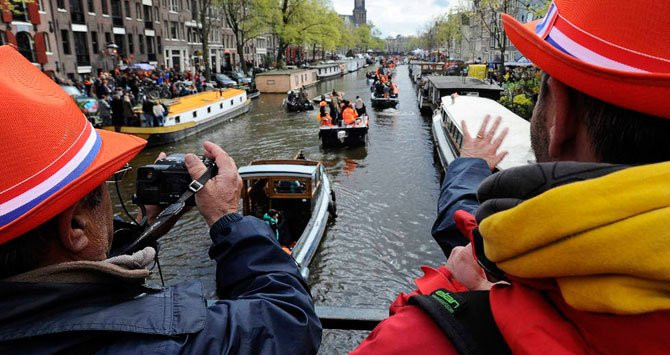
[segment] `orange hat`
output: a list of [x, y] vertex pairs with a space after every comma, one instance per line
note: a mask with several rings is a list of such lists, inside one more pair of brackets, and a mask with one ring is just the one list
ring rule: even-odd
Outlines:
[[545, 18], [523, 25], [507, 14], [502, 16], [507, 35], [521, 53], [551, 76], [580, 91], [609, 103], [636, 111], [670, 119], [670, 20], [667, 1], [649, 0], [554, 0]]
[[144, 147], [147, 142], [137, 137], [94, 129], [67, 93], [39, 70], [14, 49], [8, 46], [0, 46], [0, 91], [2, 95], [0, 102], [0, 150], [4, 157], [0, 170], [0, 245], [24, 234], [47, 221], [78, 201], [98, 186], [130, 160]]

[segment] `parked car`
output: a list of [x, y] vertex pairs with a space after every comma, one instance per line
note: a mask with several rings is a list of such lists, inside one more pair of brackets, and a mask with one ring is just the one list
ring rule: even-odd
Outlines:
[[85, 115], [89, 120], [90, 122], [96, 126], [100, 126], [102, 124], [101, 120], [98, 115], [98, 109], [97, 100], [82, 93], [78, 88], [74, 86], [64, 85], [60, 85], [63, 90], [76, 102], [80, 109]]
[[217, 73], [219, 74], [213, 74], [211, 80], [215, 82], [216, 82], [217, 86], [221, 88], [229, 88], [236, 87], [238, 83], [234, 80], [227, 76], [228, 75]]
[[237, 81], [238, 84], [243, 85], [249, 85], [254, 80], [250, 77], [249, 77], [240, 70], [237, 71], [227, 72], [225, 74], [232, 79]]

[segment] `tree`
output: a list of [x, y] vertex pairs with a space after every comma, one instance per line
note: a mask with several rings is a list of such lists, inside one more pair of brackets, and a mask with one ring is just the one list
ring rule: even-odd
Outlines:
[[549, 6], [550, 0], [472, 0], [473, 9], [478, 16], [483, 29], [487, 31], [492, 41], [493, 48], [500, 53], [501, 69], [499, 73], [500, 80], [505, 73], [505, 68], [504, 64], [507, 45], [507, 36], [502, 25], [501, 14], [516, 14], [523, 10], [536, 16]]
[[258, 6], [255, 0], [219, 0], [228, 26], [232, 29], [235, 40], [238, 55], [240, 56], [240, 61], [241, 67], [244, 72], [248, 71], [246, 60], [244, 60], [244, 48], [248, 42], [254, 40], [263, 34], [263, 27], [261, 22], [257, 15], [257, 11]]
[[211, 71], [209, 59], [209, 40], [213, 24], [214, 25], [222, 17], [223, 9], [221, 5], [221, 0], [199, 0], [192, 3], [193, 8], [190, 10], [195, 14], [196, 26], [196, 30], [201, 42], [203, 62], [202, 63], [205, 69], [205, 77], [207, 81], [211, 76]]
[[290, 44], [305, 44], [305, 39], [315, 35], [319, 30], [321, 15], [326, 11], [330, 11], [323, 0], [258, 0], [257, 10], [259, 14], [272, 33], [278, 37], [279, 41], [277, 48], [277, 66], [284, 66], [284, 53]]

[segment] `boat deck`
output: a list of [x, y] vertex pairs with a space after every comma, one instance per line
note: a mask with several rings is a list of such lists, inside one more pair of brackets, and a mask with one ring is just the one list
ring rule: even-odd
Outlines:
[[178, 98], [174, 100], [176, 102], [169, 106], [169, 115], [176, 115], [193, 110], [224, 99], [230, 99], [246, 92], [244, 90], [234, 89], [225, 89], [220, 95], [218, 90], [203, 92]]

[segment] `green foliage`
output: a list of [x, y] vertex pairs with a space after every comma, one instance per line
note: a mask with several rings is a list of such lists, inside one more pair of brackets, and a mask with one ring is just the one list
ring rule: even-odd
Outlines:
[[507, 81], [503, 83], [503, 93], [499, 102], [509, 109], [525, 119], [530, 120], [535, 103], [531, 99], [539, 93], [540, 83], [539, 71], [536, 68], [531, 67], [527, 68], [516, 68], [506, 75]]

